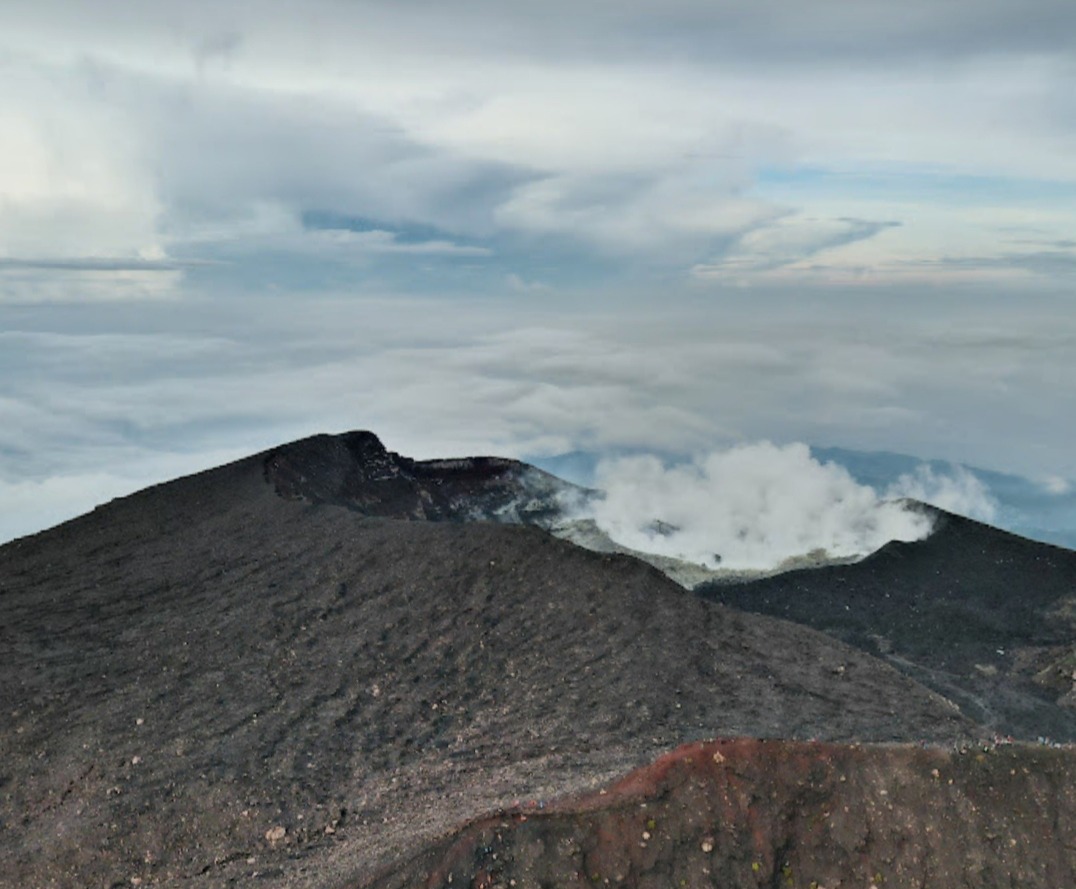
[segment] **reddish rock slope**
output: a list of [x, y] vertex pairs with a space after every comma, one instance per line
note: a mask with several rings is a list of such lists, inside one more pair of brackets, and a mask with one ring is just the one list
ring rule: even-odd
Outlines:
[[539, 810], [527, 806], [470, 824], [374, 882], [374, 889], [471, 889], [622, 886], [656, 889], [697, 887], [799, 889], [1006, 887], [1056, 889], [1076, 884], [1076, 750], [1026, 746], [974, 747], [956, 750], [747, 740], [687, 744], [599, 793]]

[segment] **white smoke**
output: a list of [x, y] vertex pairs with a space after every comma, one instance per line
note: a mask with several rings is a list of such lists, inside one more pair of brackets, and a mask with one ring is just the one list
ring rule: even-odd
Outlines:
[[994, 521], [997, 515], [998, 505], [985, 484], [971, 472], [959, 465], [953, 465], [949, 474], [938, 474], [930, 465], [922, 464], [912, 473], [903, 474], [886, 490], [886, 496], [893, 498], [906, 497], [922, 501], [951, 512], [988, 522]]
[[765, 441], [710, 454], [691, 463], [668, 467], [655, 457], [645, 456], [602, 461], [597, 468], [597, 483], [606, 496], [590, 505], [590, 516], [613, 541], [636, 550], [678, 558], [713, 568], [773, 570], [787, 559], [823, 551], [831, 558], [855, 557], [872, 552], [890, 540], [912, 541], [928, 536], [932, 526], [930, 518], [899, 503], [883, 500], [872, 488], [857, 483], [842, 466], [816, 461], [805, 444], [776, 445]]

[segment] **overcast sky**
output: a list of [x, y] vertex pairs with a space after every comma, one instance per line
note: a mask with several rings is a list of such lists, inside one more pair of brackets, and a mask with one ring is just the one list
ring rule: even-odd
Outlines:
[[763, 439], [894, 451], [966, 462], [1048, 481], [1076, 477], [1076, 12], [1072, 0], [575, 0], [567, 2], [272, 0], [5, 0], [0, 6], [0, 503], [9, 531], [42, 527], [111, 495], [312, 432], [371, 427], [394, 449], [421, 457], [483, 451], [522, 456], [631, 447], [692, 453]]

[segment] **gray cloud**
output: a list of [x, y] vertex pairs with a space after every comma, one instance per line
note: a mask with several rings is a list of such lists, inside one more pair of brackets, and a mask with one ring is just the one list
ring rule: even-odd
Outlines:
[[[514, 453], [627, 445], [686, 451], [741, 439], [810, 440], [920, 452], [929, 439], [945, 458], [975, 442], [977, 463], [1002, 466], [1051, 442], [1050, 473], [1075, 475], [1068, 444], [1073, 430], [1076, 331], [1043, 306], [981, 316], [976, 329], [952, 327], [966, 307], [953, 306], [949, 321], [923, 317], [905, 295], [905, 316], [896, 322], [882, 302], [846, 301], [822, 314], [827, 296], [726, 293], [720, 314], [670, 306], [625, 314], [616, 306], [564, 313], [553, 323], [546, 304], [524, 309], [487, 301], [307, 300], [301, 320], [286, 301], [239, 304], [225, 314], [206, 303], [199, 313], [164, 307], [147, 315], [145, 334], [117, 333], [124, 311], [114, 308], [100, 335], [79, 335], [82, 313], [74, 309], [50, 317], [70, 319], [68, 332], [10, 334], [3, 340], [5, 391], [0, 446], [32, 454], [41, 440], [58, 442], [36, 457], [49, 465], [8, 464], [4, 471], [24, 475], [94, 465], [95, 448], [172, 447], [175, 442], [206, 450], [233, 447], [251, 431], [264, 441], [268, 430], [296, 431], [370, 426], [395, 439], [398, 447], [428, 454], [497, 450]], [[756, 317], [760, 298], [774, 317]]]
[[198, 263], [192, 261], [182, 262], [170, 259], [161, 260], [117, 257], [89, 257], [41, 259], [34, 258], [0, 257], [0, 270], [7, 269], [84, 272], [111, 272], [134, 271], [138, 272], [177, 271]]
[[243, 36], [238, 30], [230, 29], [208, 34], [196, 41], [194, 48], [194, 54], [199, 71], [204, 74], [207, 66], [213, 63], [227, 64], [230, 59], [236, 55], [243, 43]]
[[[1051, 278], [1062, 276], [1069, 276], [1076, 273], [1076, 251], [1069, 249], [1058, 249], [1007, 253], [993, 256], [941, 257], [937, 259], [919, 260], [907, 263], [915, 266], [964, 270], [1015, 269]], [[1053, 242], [1063, 248], [1068, 246], [1065, 241]]]
[[490, 232], [493, 207], [529, 173], [417, 144], [389, 122], [370, 116], [356, 116], [354, 110], [327, 98], [304, 96], [291, 99], [249, 92], [201, 91], [193, 97], [182, 90], [166, 89], [134, 97], [143, 114], [156, 118], [152, 130], [160, 193], [169, 208], [162, 225], [181, 235], [185, 227], [274, 205], [286, 209], [297, 219], [305, 211], [314, 209], [356, 214], [389, 222], [420, 221], [437, 225], [450, 232]]
[[[357, 215], [380, 221], [385, 229], [415, 221], [437, 226], [447, 233], [487, 235], [495, 230], [494, 211], [517, 186], [535, 177], [534, 172], [420, 143], [384, 117], [359, 112], [345, 99], [318, 91], [291, 96], [258, 88], [224, 86], [205, 80], [185, 81], [88, 58], [61, 69], [36, 61], [6, 59], [8, 68], [25, 87], [15, 107], [15, 121], [26, 122], [25, 131], [14, 130], [14, 153], [8, 153], [9, 182], [0, 173], [0, 195], [7, 197], [0, 213], [0, 233], [8, 243], [4, 266], [23, 270], [144, 271], [180, 270], [200, 257], [190, 255], [199, 244], [256, 246], [266, 239], [292, 237], [297, 249], [308, 249], [313, 239], [302, 240], [301, 218], [310, 209]], [[418, 252], [422, 249], [367, 239], [370, 251]], [[448, 252], [449, 240], [426, 246], [426, 252]], [[41, 143], [51, 131], [62, 139], [53, 144]], [[44, 127], [32, 122], [40, 108]], [[78, 157], [70, 153], [73, 144], [81, 145]]]
[[783, 216], [771, 222], [767, 221], [751, 228], [729, 244], [724, 256], [696, 265], [692, 272], [699, 277], [718, 277], [732, 273], [776, 270], [810, 258], [822, 252], [871, 238], [887, 229], [898, 227], [902, 223], [895, 221], [876, 221], [845, 217], [828, 220]]
[[1076, 240], [1066, 239], [1045, 240], [1039, 239], [1014, 239], [1013, 243], [1029, 245], [1033, 245], [1038, 247], [1051, 248], [1058, 250], [1072, 250], [1076, 249]]
[[[821, 215], [757, 193], [756, 171], [843, 146], [866, 157], [891, 150], [890, 128], [908, 146], [935, 124], [972, 133], [983, 117], [973, 97], [1002, 83], [990, 120], [1034, 107], [1041, 119], [1059, 96], [1047, 93], [1057, 76], [1020, 60], [1026, 44], [1064, 61], [1069, 49], [1050, 42], [1072, 11], [1058, 3], [1021, 19], [1004, 3], [856, 3], [646, 2], [544, 8], [486, 3], [304, 5], [274, 0], [256, 20], [238, 3], [145, 6], [120, 0], [86, 11], [51, 0], [35, 5], [16, 3], [0, 13], [10, 40], [37, 48], [37, 55], [14, 51], [1, 65], [21, 80], [17, 110], [28, 119], [53, 114], [50, 126], [30, 127], [20, 145], [28, 162], [54, 151], [67, 178], [36, 169], [40, 191], [7, 203], [0, 234], [22, 238], [12, 254], [55, 257], [142, 255], [150, 248], [189, 260], [209, 243], [220, 258], [229, 246], [309, 254], [314, 243], [296, 224], [311, 209], [364, 217], [389, 232], [414, 224], [438, 227], [463, 255], [477, 248], [461, 238], [511, 239], [533, 251], [566, 246], [660, 266], [763, 273], [876, 236], [885, 225], [850, 202], [820, 214], [843, 228], [773, 225], [782, 214]], [[1003, 151], [1003, 163], [1037, 164], [1041, 159], [1014, 146]], [[1031, 136], [1024, 136], [1059, 169], [1069, 161]], [[832, 70], [857, 57], [855, 78]], [[597, 43], [595, 52], [575, 55], [576, 40]], [[945, 70], [921, 67], [933, 55], [947, 60]], [[903, 103], [891, 95], [894, 82], [911, 91]], [[777, 62], [807, 66], [792, 79]], [[35, 145], [58, 129], [62, 145]], [[67, 144], [80, 144], [80, 171]], [[1007, 67], [998, 71], [994, 54], [1003, 50]], [[928, 143], [913, 160], [933, 159]], [[496, 269], [525, 279], [528, 269]], [[1018, 128], [1034, 134], [1042, 120]]]
[[347, 4], [271, 2], [259, 6], [259, 21], [251, 21], [237, 1], [146, 4], [125, 0], [94, 4], [93, 12], [60, 0], [30, 3], [15, 0], [7, 5], [7, 20], [24, 26], [64, 17], [71, 32], [135, 34], [168, 26], [180, 35], [187, 35], [194, 52], [223, 43], [231, 52], [237, 21], [260, 33], [295, 29], [347, 41], [364, 32], [390, 44], [403, 39], [421, 48], [453, 46], [461, 53], [533, 55], [544, 57], [626, 58], [684, 56], [707, 59], [717, 56], [763, 61], [808, 59], [830, 65], [851, 58], [878, 64], [900, 56], [947, 61], [972, 55], [996, 53], [1071, 53], [1076, 14], [1067, 0], [1039, 0], [1031, 7], [1004, 0], [907, 0], [897, 6], [885, 0], [862, 0], [853, 5], [839, 0], [816, 0], [808, 4], [791, 4], [778, 0], [599, 0], [585, 4], [554, 0], [540, 6], [517, 4], [508, 7], [494, 0], [388, 3], [372, 0]]

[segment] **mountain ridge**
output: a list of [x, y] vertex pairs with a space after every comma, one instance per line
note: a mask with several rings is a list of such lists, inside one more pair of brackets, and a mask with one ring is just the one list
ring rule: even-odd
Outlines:
[[1032, 540], [932, 507], [926, 507], [935, 517], [935, 530], [925, 540], [911, 542], [893, 541], [854, 564], [825, 566], [768, 577], [736, 586], [702, 584], [694, 591], [703, 597], [742, 609], [782, 617], [819, 630], [882, 658], [960, 704], [965, 711], [1000, 734], [1031, 740], [1042, 736], [1064, 741], [1076, 741], [1076, 680], [1068, 663], [1076, 658], [1076, 551]]

